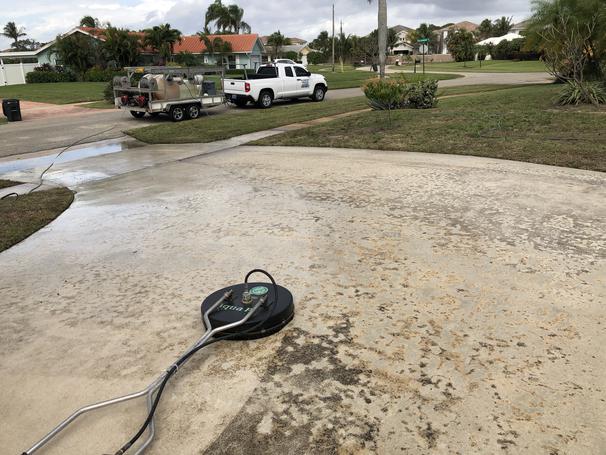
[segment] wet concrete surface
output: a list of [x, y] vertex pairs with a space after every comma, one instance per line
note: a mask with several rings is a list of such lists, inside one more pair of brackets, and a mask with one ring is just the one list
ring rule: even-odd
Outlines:
[[[106, 173], [106, 177], [80, 179], [74, 204], [52, 224], [0, 255], [0, 350], [1, 418], [0, 446], [7, 453], [18, 453], [79, 406], [140, 388], [165, 368], [202, 333], [199, 306], [206, 294], [240, 280], [250, 268], [264, 267], [295, 294], [296, 318], [281, 333], [258, 341], [217, 344], [201, 352], [171, 381], [157, 415], [157, 437], [150, 454], [487, 454], [594, 454], [606, 452], [606, 403], [604, 306], [606, 299], [606, 174], [472, 157], [326, 149], [239, 147], [232, 143], [173, 148], [165, 146], [146, 147], [64, 163], [57, 168], [56, 181], [75, 173]], [[145, 414], [143, 401], [86, 417], [49, 446], [45, 454], [113, 453], [137, 429]]]
[[21, 155], [0, 159], [0, 175], [27, 169], [46, 167], [53, 163], [57, 164], [80, 160], [90, 157], [121, 152], [137, 146], [142, 146], [143, 144], [136, 141], [125, 138], [119, 138], [74, 146], [68, 149], [63, 148], [41, 152], [37, 156], [33, 156], [34, 154]]

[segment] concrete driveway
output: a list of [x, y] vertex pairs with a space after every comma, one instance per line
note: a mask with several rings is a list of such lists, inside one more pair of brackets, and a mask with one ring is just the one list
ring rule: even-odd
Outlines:
[[[472, 157], [351, 150], [239, 147], [236, 141], [178, 147], [144, 147], [60, 164], [48, 174], [56, 182], [71, 183], [78, 192], [74, 204], [54, 222], [20, 244], [0, 254], [1, 417], [0, 447], [7, 453], [19, 453], [80, 405], [141, 388], [202, 333], [198, 304], [211, 291], [238, 281], [253, 267], [265, 267], [296, 296], [296, 318], [282, 332], [264, 340], [218, 344], [204, 350], [171, 381], [157, 415], [157, 437], [150, 454], [454, 454], [594, 454], [606, 452], [604, 301], [606, 297], [606, 174]], [[48, 447], [44, 454], [113, 453], [137, 429], [145, 414], [142, 401], [86, 417]], [[22, 169], [21, 178], [36, 175]]]

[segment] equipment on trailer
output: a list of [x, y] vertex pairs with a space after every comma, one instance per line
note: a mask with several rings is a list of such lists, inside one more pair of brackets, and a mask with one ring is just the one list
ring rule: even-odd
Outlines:
[[[32, 455], [80, 416], [90, 411], [142, 397], [146, 397], [148, 412], [147, 418], [137, 433], [114, 454], [122, 455], [132, 448], [147, 429], [147, 437], [132, 454], [141, 455], [151, 443], [155, 434], [154, 414], [164, 389], [169, 379], [200, 349], [218, 341], [230, 339], [234, 340], [255, 339], [271, 335], [279, 331], [294, 318], [294, 306], [293, 297], [289, 290], [277, 284], [270, 274], [260, 269], [255, 269], [248, 272], [243, 283], [226, 287], [214, 292], [205, 299], [201, 305], [202, 318], [206, 331], [191, 347], [143, 390], [86, 406], [77, 410], [21, 455]], [[270, 283], [255, 282], [249, 283], [249, 277], [254, 273], [261, 273], [269, 278]]]
[[148, 67], [126, 67], [127, 76], [116, 76], [113, 80], [114, 103], [117, 108], [129, 110], [135, 118], [142, 118], [145, 114], [154, 115], [165, 113], [169, 115], [173, 121], [199, 118], [202, 109], [219, 105], [224, 102], [223, 88], [224, 71], [223, 67], [182, 67], [150, 66]]

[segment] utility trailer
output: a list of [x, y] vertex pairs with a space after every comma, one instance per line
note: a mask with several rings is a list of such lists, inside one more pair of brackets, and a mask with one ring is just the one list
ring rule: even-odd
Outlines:
[[201, 114], [202, 109], [222, 105], [225, 101], [223, 90], [224, 69], [220, 67], [188, 67], [148, 66], [146, 67], [126, 67], [127, 76], [116, 76], [113, 80], [114, 103], [117, 108], [127, 110], [136, 118], [143, 118], [146, 113], [152, 116], [167, 114], [175, 123], [187, 119], [197, 119]]

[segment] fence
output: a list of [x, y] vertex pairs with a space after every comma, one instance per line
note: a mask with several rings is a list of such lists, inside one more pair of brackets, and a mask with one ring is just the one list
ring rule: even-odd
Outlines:
[[36, 63], [29, 63], [7, 64], [3, 64], [0, 59], [0, 86], [9, 85], [22, 84], [26, 83], [25, 76], [28, 73], [34, 70], [35, 67], [40, 66]]

